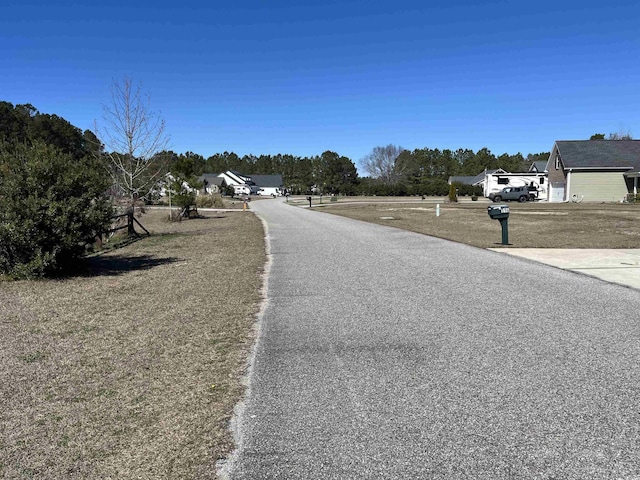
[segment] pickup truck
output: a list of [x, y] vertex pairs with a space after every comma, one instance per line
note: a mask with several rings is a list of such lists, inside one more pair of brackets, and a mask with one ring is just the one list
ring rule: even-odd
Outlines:
[[507, 187], [498, 192], [491, 192], [488, 197], [494, 202], [516, 200], [520, 202], [533, 201], [537, 199], [537, 191], [531, 189], [527, 186], [523, 186], [519, 187]]

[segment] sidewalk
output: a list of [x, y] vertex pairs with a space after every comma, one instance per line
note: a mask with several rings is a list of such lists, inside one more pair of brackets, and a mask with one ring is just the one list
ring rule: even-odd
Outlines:
[[640, 249], [546, 249], [524, 248], [515, 249], [499, 248], [494, 248], [490, 250], [528, 259], [563, 269], [595, 277], [605, 281], [630, 287], [640, 289]]

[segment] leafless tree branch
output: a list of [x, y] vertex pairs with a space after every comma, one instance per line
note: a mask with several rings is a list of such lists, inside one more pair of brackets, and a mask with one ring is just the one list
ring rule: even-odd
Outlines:
[[105, 146], [107, 166], [115, 185], [133, 202], [137, 198], [143, 198], [150, 192], [164, 172], [164, 163], [159, 154], [167, 149], [168, 137], [165, 132], [165, 121], [150, 108], [150, 97], [143, 94], [140, 84], [135, 86], [130, 77], [125, 77], [122, 82], [114, 81], [111, 87], [111, 102], [103, 107], [103, 127], [95, 126], [95, 134]]

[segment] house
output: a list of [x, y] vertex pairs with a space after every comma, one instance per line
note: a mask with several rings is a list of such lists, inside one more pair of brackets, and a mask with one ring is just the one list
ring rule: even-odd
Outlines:
[[547, 161], [535, 161], [537, 162], [532, 162], [532, 163], [528, 171], [528, 172], [539, 173], [544, 173], [546, 170]]
[[550, 185], [549, 200], [553, 202], [572, 201], [615, 202], [623, 201], [629, 193], [638, 194], [638, 179], [640, 175], [640, 140], [582, 140], [580, 141], [556, 141], [552, 150], [545, 169], [548, 173], [548, 180]]
[[198, 179], [199, 182], [203, 184], [202, 192], [205, 194], [211, 194], [222, 193], [223, 189], [227, 186], [225, 179], [216, 174], [202, 174]]
[[282, 175], [278, 174], [276, 175], [253, 175], [251, 178], [254, 183], [258, 186], [258, 195], [269, 196], [281, 196], [284, 192], [284, 187]]
[[220, 189], [225, 186], [233, 187], [235, 194], [242, 195], [258, 194], [261, 195], [281, 195], [284, 189], [282, 175], [278, 174], [274, 175], [255, 175], [249, 176], [234, 170], [229, 170], [219, 174], [210, 174], [206, 173], [200, 177], [200, 181], [207, 180], [209, 186], [218, 185]]
[[180, 189], [186, 192], [197, 192], [197, 189], [191, 186], [188, 182], [184, 180], [179, 184], [176, 185], [176, 180], [181, 177], [175, 176], [170, 172], [167, 172], [157, 183], [154, 189], [155, 194], [161, 197], [169, 196], [173, 192], [175, 195], [175, 190]]
[[242, 174], [234, 170], [228, 170], [228, 171], [218, 174], [218, 176], [225, 179], [226, 184], [230, 186], [239, 185], [251, 185], [252, 183], [251, 177]]

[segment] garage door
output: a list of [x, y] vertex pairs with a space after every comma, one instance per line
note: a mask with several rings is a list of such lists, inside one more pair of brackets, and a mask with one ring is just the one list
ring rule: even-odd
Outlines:
[[570, 188], [569, 197], [575, 195], [585, 201], [614, 202], [618, 202], [624, 199], [627, 193], [626, 183], [622, 172], [609, 172], [581, 173], [572, 172], [570, 179]]
[[550, 202], [564, 202], [565, 187], [566, 187], [564, 183], [552, 183], [550, 186]]

